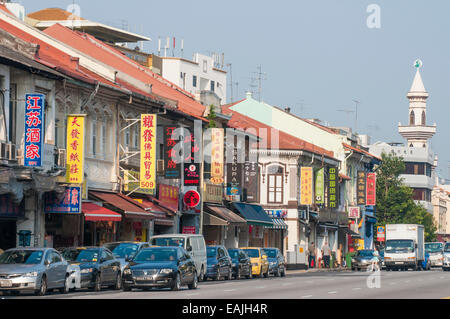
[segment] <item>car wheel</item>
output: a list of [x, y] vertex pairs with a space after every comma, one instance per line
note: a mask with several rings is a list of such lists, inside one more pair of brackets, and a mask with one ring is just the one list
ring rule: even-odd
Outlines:
[[36, 291], [36, 293], [35, 294], [39, 296], [45, 296], [45, 295], [47, 292], [47, 280], [45, 275], [43, 275], [41, 279], [40, 289]]
[[67, 294], [69, 291], [69, 282], [68, 284], [69, 278], [70, 278], [68, 274], [67, 274], [64, 281], [64, 287], [60, 289], [60, 293], [63, 294]]
[[281, 273], [281, 277], [285, 277], [286, 275], [286, 271], [285, 267], [283, 267], [283, 271]]
[[128, 285], [124, 284], [122, 285], [123, 289], [122, 287], [123, 291], [124, 291], [128, 292], [132, 290], [132, 287]]
[[264, 273], [263, 277], [264, 275], [264, 278], [268, 278], [269, 276], [269, 269], [268, 267], [266, 273]]
[[195, 271], [194, 273], [194, 277], [192, 283], [188, 285], [188, 288], [191, 289], [197, 289], [198, 285], [198, 277]]
[[227, 275], [227, 280], [231, 280], [233, 276], [232, 275], [232, 269], [233, 268], [229, 267], [228, 276]]
[[238, 265], [236, 272], [235, 278], [236, 280], [240, 280], [241, 278], [241, 271]]
[[220, 268], [218, 268], [217, 273], [214, 279], [215, 281], [219, 281], [221, 277], [220, 274]]
[[275, 273], [274, 272], [275, 277], [280, 277], [281, 276], [281, 272], [279, 267], [277, 267], [277, 269]]
[[120, 272], [119, 271], [116, 278], [116, 282], [113, 288], [115, 290], [120, 290], [122, 285], [122, 280]]
[[174, 280], [173, 284], [171, 288], [172, 291], [176, 291], [180, 290], [181, 284], [181, 280], [180, 275], [178, 272], [176, 275], [175, 282]]
[[204, 268], [203, 265], [201, 269], [200, 276], [199, 275], [198, 280], [199, 282], [206, 281], [207, 279], [204, 272]]
[[95, 278], [94, 289], [94, 291], [101, 291], [101, 275], [102, 274], [98, 273]]

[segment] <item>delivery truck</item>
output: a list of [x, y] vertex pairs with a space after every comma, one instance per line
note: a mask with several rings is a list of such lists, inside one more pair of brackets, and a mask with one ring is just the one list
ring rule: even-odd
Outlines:
[[384, 260], [386, 269], [387, 271], [392, 270], [406, 270], [410, 269], [417, 270], [422, 270], [422, 264], [425, 259], [424, 225], [408, 224], [391, 224], [386, 226], [386, 239]]

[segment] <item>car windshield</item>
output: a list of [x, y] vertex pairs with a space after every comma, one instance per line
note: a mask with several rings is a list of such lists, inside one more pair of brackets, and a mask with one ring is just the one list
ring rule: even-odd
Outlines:
[[173, 246], [184, 247], [184, 238], [177, 238], [169, 237], [167, 238], [156, 238], [152, 239], [152, 245], [157, 246]]
[[234, 259], [238, 259], [239, 255], [239, 250], [228, 250], [228, 252], [231, 258]]
[[28, 250], [15, 250], [11, 251], [7, 251], [0, 255], [0, 264], [40, 264], [44, 255], [44, 251]]
[[177, 249], [173, 248], [158, 248], [156, 249], [145, 249], [140, 251], [136, 256], [133, 261], [136, 262], [162, 262], [173, 261], [177, 260]]
[[409, 253], [414, 252], [414, 244], [412, 240], [388, 240], [386, 243], [386, 250], [385, 248], [386, 253]]
[[259, 255], [259, 250], [257, 249], [244, 249], [244, 250], [248, 255], [251, 258], [257, 258], [261, 257]]
[[445, 245], [444, 252], [450, 252], [450, 243], [448, 243]]
[[71, 259], [72, 257], [71, 261], [74, 261], [82, 263], [91, 262], [97, 262], [98, 260], [99, 251], [97, 249], [93, 250], [78, 250], [72, 254]]
[[427, 243], [426, 242], [425, 247], [426, 252], [431, 253], [433, 253], [442, 252], [443, 248], [443, 243]]
[[215, 258], [217, 255], [217, 251], [216, 247], [207, 247], [207, 258]]
[[365, 257], [374, 257], [374, 251], [370, 250], [361, 250], [359, 251], [358, 252], [358, 256]]
[[108, 248], [113, 254], [115, 257], [120, 258], [126, 258], [127, 256], [131, 258], [137, 253], [139, 246], [139, 244], [135, 243], [113, 243], [109, 244], [105, 244], [104, 247]]
[[277, 254], [277, 250], [273, 249], [264, 249], [264, 251], [266, 254], [268, 258], [276, 258]]

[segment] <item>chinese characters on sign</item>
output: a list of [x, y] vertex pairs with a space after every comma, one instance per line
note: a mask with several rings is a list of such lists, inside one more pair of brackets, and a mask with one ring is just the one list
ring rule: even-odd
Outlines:
[[150, 114], [141, 114], [141, 152], [140, 175], [140, 188], [145, 189], [156, 189], [156, 135], [157, 119], [156, 115]]
[[178, 187], [171, 186], [162, 184], [159, 184], [159, 199], [163, 205], [164, 204], [167, 207], [172, 209], [176, 211], [179, 209], [178, 205], [179, 199], [179, 191]]
[[366, 205], [369, 206], [375, 206], [376, 204], [376, 173], [367, 173], [367, 186]]
[[358, 171], [357, 176], [357, 205], [366, 205], [366, 173], [362, 171]]
[[244, 165], [244, 188], [245, 192], [246, 202], [258, 202], [258, 195], [259, 175], [259, 170], [258, 163], [254, 162], [250, 162], [246, 161]]
[[184, 186], [200, 186], [200, 163], [195, 163], [195, 158], [199, 156], [200, 150], [199, 142], [191, 132], [184, 138]]
[[194, 208], [200, 204], [200, 194], [196, 191], [190, 191], [186, 192], [183, 198], [183, 202], [187, 207], [191, 209]]
[[227, 164], [227, 195], [240, 195], [241, 193], [242, 181], [242, 164], [238, 163], [238, 151], [236, 147], [234, 147], [233, 151], [233, 155], [232, 162], [233, 163]]
[[77, 214], [81, 213], [81, 187], [66, 187], [63, 198], [59, 200], [55, 193], [45, 193], [44, 204], [44, 209], [45, 213], [62, 213]]
[[328, 173], [328, 181], [329, 179], [328, 188], [328, 207], [331, 208], [337, 208], [338, 206], [338, 184], [337, 173], [337, 169], [333, 167], [330, 167]]
[[84, 135], [85, 115], [69, 115], [67, 119], [67, 166], [66, 179], [67, 183], [76, 184], [83, 184], [84, 153]]
[[176, 162], [175, 146], [179, 143], [179, 140], [175, 140], [173, 137], [174, 130], [178, 127], [172, 126], [165, 126], [164, 129], [164, 147], [165, 179], [180, 179], [180, 172], [181, 164]]
[[25, 101], [26, 99], [25, 112], [25, 132], [24, 155], [24, 166], [29, 167], [42, 167], [42, 152], [44, 133], [44, 118], [45, 96], [41, 94], [26, 94]]
[[300, 191], [300, 204], [303, 205], [312, 205], [313, 203], [313, 171], [312, 167], [301, 167]]
[[325, 189], [324, 180], [325, 182], [324, 175], [324, 168], [320, 168], [316, 173], [315, 186], [315, 203], [318, 204], [324, 204], [325, 202]]
[[211, 182], [214, 184], [222, 184], [224, 175], [224, 133], [223, 129], [217, 128], [212, 128], [211, 133]]
[[350, 218], [355, 219], [360, 218], [360, 207], [349, 207], [348, 210], [348, 218]]
[[182, 234], [196, 234], [196, 227], [194, 226], [184, 226], [182, 229]]

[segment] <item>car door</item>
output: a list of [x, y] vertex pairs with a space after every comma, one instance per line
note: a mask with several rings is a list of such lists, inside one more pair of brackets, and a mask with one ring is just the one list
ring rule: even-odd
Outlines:
[[220, 271], [221, 276], [226, 274], [228, 271], [227, 267], [226, 266], [226, 257], [224, 251], [222, 247], [218, 247], [217, 250], [217, 256], [219, 268], [219, 273]]
[[114, 257], [113, 253], [107, 249], [105, 249], [106, 254], [106, 258], [110, 271], [111, 277], [111, 281], [114, 282], [116, 281], [117, 275], [120, 271], [121, 269], [120, 265], [120, 261]]
[[101, 274], [101, 278], [102, 284], [108, 283], [112, 282], [112, 269], [111, 262], [108, 258], [108, 257], [107, 253], [105, 249], [101, 249], [100, 255], [99, 266]]
[[52, 250], [47, 251], [47, 259], [46, 257], [47, 263], [46, 271], [47, 281], [47, 286], [50, 290], [51, 289], [58, 287], [58, 265], [56, 259]]
[[186, 277], [188, 276], [188, 262], [189, 258], [187, 258], [188, 256], [191, 258], [192, 258], [190, 254], [183, 249], [179, 249], [177, 255], [178, 253], [178, 258], [179, 262], [178, 269], [179, 270], [181, 283], [183, 284], [187, 281]]
[[248, 256], [244, 251], [240, 251], [239, 254], [240, 258], [239, 259], [239, 263], [242, 264], [243, 270], [244, 268], [244, 273], [249, 274], [250, 274], [252, 270], [251, 268], [251, 264], [250, 260]]
[[57, 251], [53, 251], [53, 262], [55, 265], [55, 284], [59, 287], [64, 287], [64, 284], [65, 278], [67, 271], [67, 263]]

